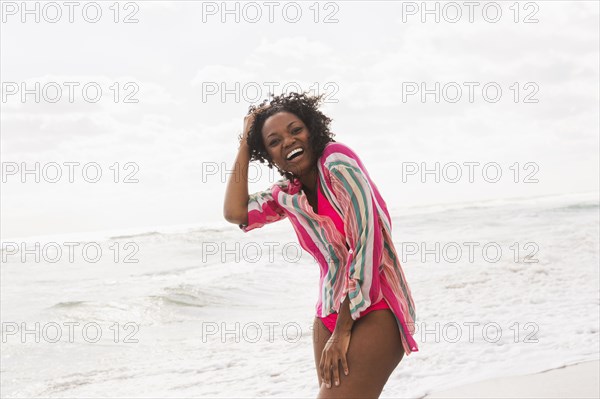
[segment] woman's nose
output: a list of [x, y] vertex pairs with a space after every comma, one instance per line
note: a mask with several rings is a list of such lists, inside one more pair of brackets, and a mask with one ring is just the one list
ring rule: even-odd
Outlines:
[[288, 149], [289, 148], [295, 143], [295, 138], [291, 135], [289, 134], [284, 137], [284, 148]]

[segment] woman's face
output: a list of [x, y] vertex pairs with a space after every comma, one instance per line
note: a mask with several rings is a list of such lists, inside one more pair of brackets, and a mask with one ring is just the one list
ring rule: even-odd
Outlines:
[[291, 112], [281, 111], [267, 118], [263, 126], [262, 131], [263, 142], [267, 152], [274, 164], [284, 171], [290, 172], [297, 176], [301, 176], [310, 170], [312, 165], [313, 152], [309, 142], [310, 133], [303, 121]]

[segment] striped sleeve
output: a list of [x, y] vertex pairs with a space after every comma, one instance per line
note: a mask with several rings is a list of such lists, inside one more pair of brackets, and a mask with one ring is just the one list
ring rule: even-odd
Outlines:
[[[248, 206], [248, 219], [247, 224], [240, 224], [239, 227], [243, 232], [248, 232], [256, 228], [259, 228], [267, 224], [278, 221], [287, 217], [286, 213], [284, 211], [273, 198], [272, 193], [273, 186], [265, 190], [253, 193], [249, 195]], [[275, 184], [282, 184], [279, 182]]]
[[346, 282], [343, 299], [347, 294], [350, 299], [350, 312], [353, 319], [358, 319], [361, 312], [373, 303], [380, 291], [379, 272], [379, 266], [382, 260], [383, 250], [383, 238], [376, 207], [367, 176], [363, 172], [359, 166], [343, 162], [331, 167], [330, 174], [334, 192], [343, 212], [343, 219], [345, 227], [346, 239], [350, 249], [346, 265]]

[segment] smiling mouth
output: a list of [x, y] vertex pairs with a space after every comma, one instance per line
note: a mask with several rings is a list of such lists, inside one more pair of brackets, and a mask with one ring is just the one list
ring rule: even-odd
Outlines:
[[305, 151], [301, 148], [297, 148], [297, 149], [291, 151], [286, 158], [287, 161], [293, 161], [303, 156], [304, 152]]
[[290, 159], [286, 161], [289, 163], [293, 163], [292, 164], [298, 163], [297, 162], [302, 160], [304, 156], [304, 153], [297, 155]]

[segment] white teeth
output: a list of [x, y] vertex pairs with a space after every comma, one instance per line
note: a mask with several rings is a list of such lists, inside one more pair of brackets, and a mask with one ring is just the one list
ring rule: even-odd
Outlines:
[[293, 155], [297, 153], [302, 151], [302, 149], [300, 148], [298, 148], [294, 150], [289, 153], [286, 158], [287, 159], [289, 160]]

